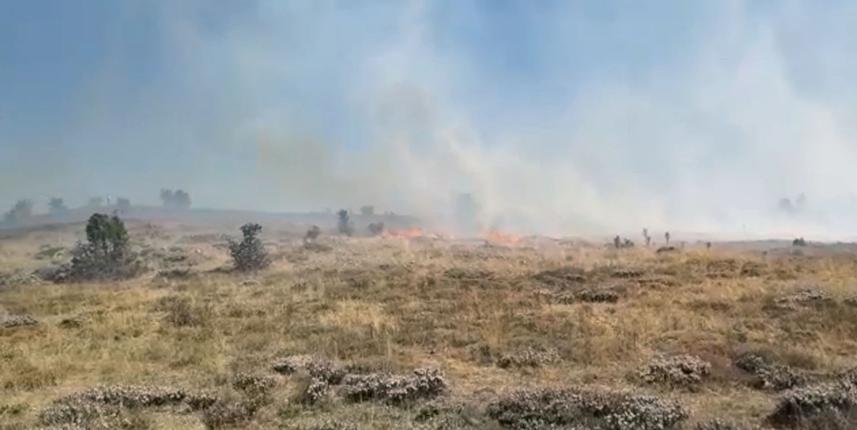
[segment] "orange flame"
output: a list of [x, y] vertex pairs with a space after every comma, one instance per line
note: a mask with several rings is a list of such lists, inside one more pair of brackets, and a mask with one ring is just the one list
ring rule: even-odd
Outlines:
[[425, 232], [421, 228], [415, 227], [414, 228], [404, 229], [389, 229], [384, 232], [384, 237], [391, 238], [411, 239], [425, 236]]
[[504, 232], [497, 230], [490, 230], [483, 233], [482, 236], [483, 239], [490, 243], [498, 245], [510, 246], [514, 246], [520, 243], [523, 237], [513, 234]]

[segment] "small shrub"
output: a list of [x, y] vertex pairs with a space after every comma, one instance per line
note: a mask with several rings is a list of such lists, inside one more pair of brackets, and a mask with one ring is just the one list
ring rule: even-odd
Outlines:
[[304, 243], [307, 244], [314, 242], [320, 235], [321, 231], [319, 227], [313, 224], [307, 231], [304, 238]]
[[228, 246], [235, 265], [236, 270], [244, 272], [261, 270], [269, 266], [271, 262], [263, 243], [257, 236], [261, 232], [262, 228], [259, 224], [249, 223], [241, 227], [243, 238], [242, 242], [237, 242], [230, 239]]
[[243, 424], [252, 419], [261, 405], [252, 401], [217, 401], [212, 405], [204, 409], [202, 413], [202, 421], [206, 428], [210, 430], [225, 428], [232, 428]]
[[375, 223], [370, 223], [368, 227], [369, 233], [375, 236], [381, 235], [384, 231], [384, 227], [385, 227], [383, 222], [379, 222]]
[[208, 321], [209, 313], [209, 309], [205, 307], [194, 305], [188, 297], [182, 297], [168, 296], [160, 299], [156, 306], [156, 310], [165, 312], [164, 321], [176, 327], [190, 327], [203, 325]]
[[499, 357], [497, 361], [497, 365], [502, 368], [519, 367], [540, 367], [545, 364], [553, 363], [559, 361], [560, 357], [558, 353], [555, 349], [543, 348], [534, 348], [530, 347], [510, 354], [504, 354]]

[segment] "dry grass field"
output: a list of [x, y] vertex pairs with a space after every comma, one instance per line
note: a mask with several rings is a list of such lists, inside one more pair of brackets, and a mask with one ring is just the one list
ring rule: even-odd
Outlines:
[[255, 275], [232, 273], [222, 234], [237, 234], [237, 230], [136, 222], [128, 225], [133, 244], [149, 268], [144, 275], [122, 282], [51, 284], [29, 275], [35, 269], [68, 260], [68, 250], [82, 235], [82, 224], [7, 233], [0, 240], [0, 429], [61, 428], [193, 429], [217, 428], [348, 429], [501, 429], [505, 428], [608, 429], [854, 428], [853, 368], [857, 365], [857, 258], [850, 247], [815, 246], [762, 250], [716, 244], [656, 253], [654, 248], [614, 249], [601, 243], [528, 237], [514, 244], [426, 238], [321, 236], [314, 246], [304, 246], [299, 232], [265, 228], [263, 235], [274, 264]]

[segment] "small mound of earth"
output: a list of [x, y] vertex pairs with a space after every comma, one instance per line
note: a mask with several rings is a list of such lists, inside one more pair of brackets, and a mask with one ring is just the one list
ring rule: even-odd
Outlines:
[[506, 428], [515, 429], [538, 429], [559, 428], [601, 430], [667, 430], [678, 429], [680, 425], [688, 416], [687, 411], [676, 402], [647, 395], [640, 395], [626, 392], [576, 388], [552, 389], [521, 390], [510, 393], [491, 403], [488, 407], [488, 414]]
[[672, 356], [660, 356], [653, 359], [639, 372], [638, 376], [642, 382], [649, 384], [658, 384], [673, 387], [691, 388], [701, 383], [711, 372], [711, 364], [694, 355], [676, 355]]

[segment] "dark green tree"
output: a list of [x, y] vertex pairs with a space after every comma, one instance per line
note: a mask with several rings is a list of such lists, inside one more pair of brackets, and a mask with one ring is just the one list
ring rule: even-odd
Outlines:
[[109, 216], [105, 214], [96, 213], [89, 218], [86, 228], [86, 242], [78, 243], [72, 253], [72, 260], [67, 278], [74, 280], [96, 280], [121, 279], [133, 277], [141, 270], [141, 266], [130, 248], [129, 237], [123, 221], [117, 215]]
[[350, 236], [353, 232], [353, 227], [351, 224], [349, 214], [347, 210], [341, 209], [338, 213], [338, 229], [339, 233], [344, 234]]
[[232, 240], [229, 241], [229, 249], [235, 265], [236, 270], [244, 272], [261, 270], [269, 266], [271, 262], [263, 243], [258, 236], [262, 229], [261, 225], [253, 223], [247, 223], [240, 228], [244, 239], [240, 242]]

